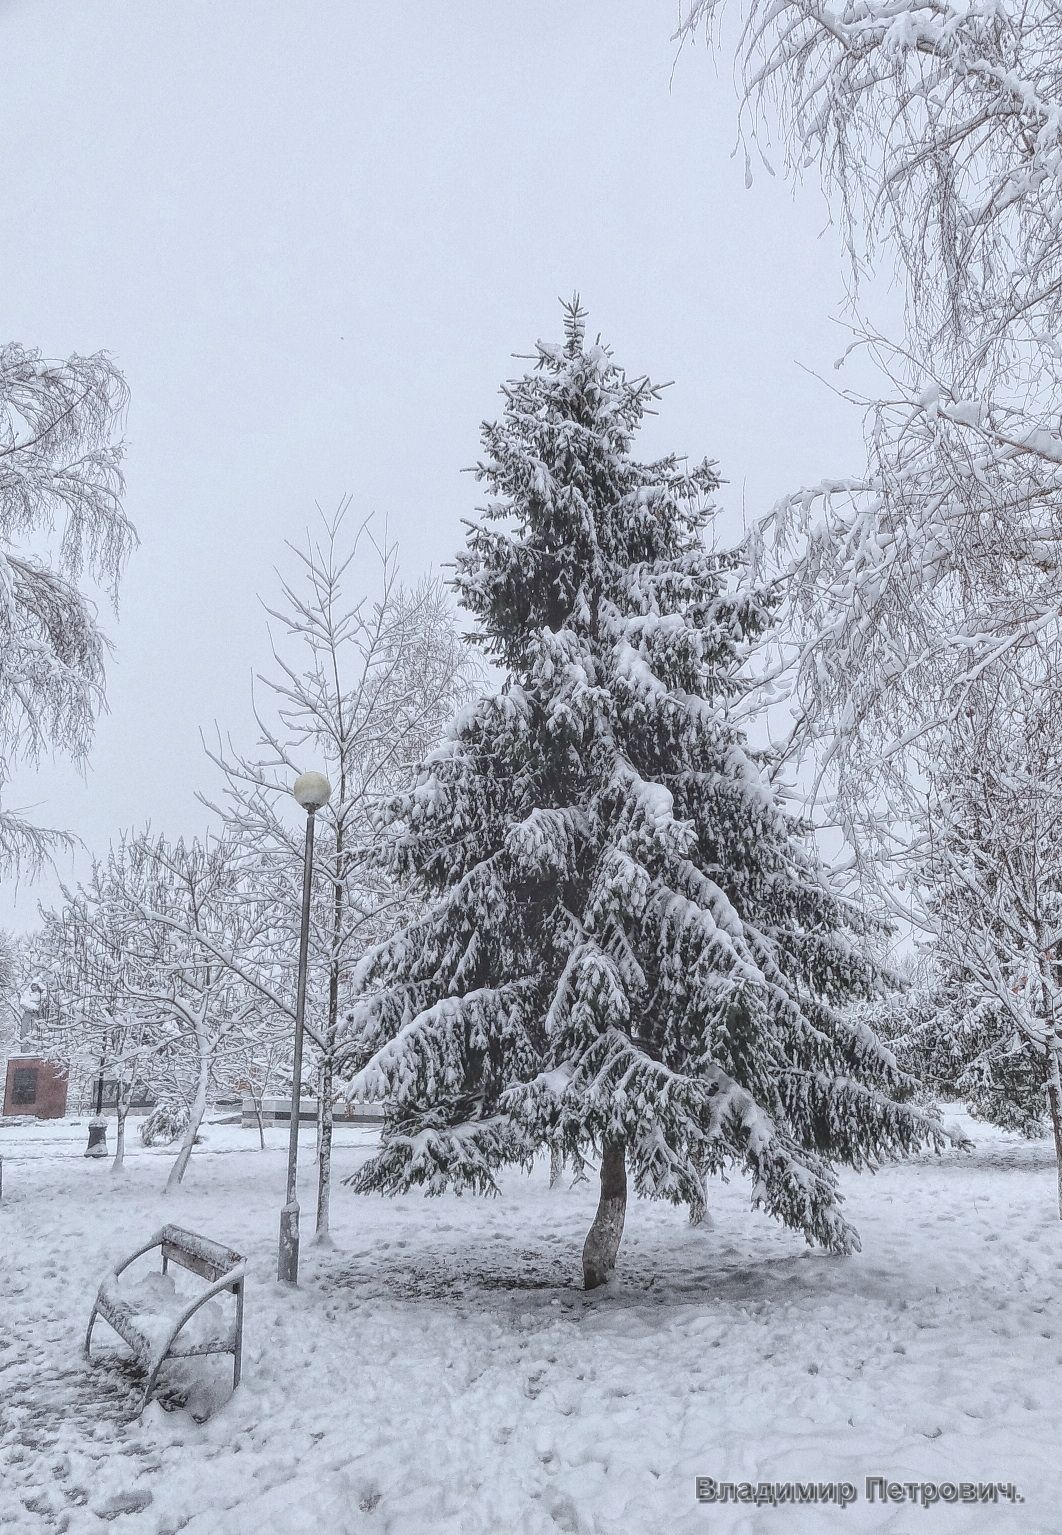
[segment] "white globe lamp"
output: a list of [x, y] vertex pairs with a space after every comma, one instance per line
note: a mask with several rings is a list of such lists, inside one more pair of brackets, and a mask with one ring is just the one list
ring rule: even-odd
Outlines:
[[331, 795], [331, 787], [325, 775], [315, 771], [309, 771], [300, 775], [293, 786], [293, 795], [300, 806], [309, 813], [316, 812], [327, 803]]

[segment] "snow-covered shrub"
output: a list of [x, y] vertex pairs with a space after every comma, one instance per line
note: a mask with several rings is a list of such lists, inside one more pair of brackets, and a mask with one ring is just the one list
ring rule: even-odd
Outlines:
[[184, 1134], [189, 1122], [189, 1106], [181, 1101], [163, 1100], [156, 1104], [139, 1127], [139, 1135], [142, 1143], [147, 1147], [173, 1144]]

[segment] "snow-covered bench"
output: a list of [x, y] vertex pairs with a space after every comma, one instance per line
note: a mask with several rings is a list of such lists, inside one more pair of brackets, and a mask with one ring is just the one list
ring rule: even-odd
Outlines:
[[[234, 1355], [233, 1390], [240, 1382], [246, 1261], [240, 1253], [169, 1223], [106, 1276], [100, 1285], [87, 1328], [84, 1347], [86, 1356], [90, 1357], [92, 1333], [97, 1316], [102, 1316], [130, 1347], [148, 1377], [140, 1409], [142, 1413], [153, 1392], [160, 1367], [165, 1360], [228, 1352]], [[119, 1278], [134, 1261], [155, 1248], [162, 1248], [161, 1280], [171, 1262], [209, 1281], [207, 1288], [192, 1300], [175, 1306], [173, 1301], [126, 1292], [119, 1285]], [[220, 1329], [213, 1325], [190, 1328], [183, 1338], [178, 1337], [196, 1314], [211, 1300], [229, 1291], [235, 1296], [235, 1314], [232, 1326]]]

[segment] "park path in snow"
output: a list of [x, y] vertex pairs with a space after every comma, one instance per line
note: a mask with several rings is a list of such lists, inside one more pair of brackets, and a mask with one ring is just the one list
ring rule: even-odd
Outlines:
[[[132, 1146], [123, 1177], [81, 1157], [83, 1126], [0, 1127], [6, 1186], [0, 1210], [0, 1530], [2, 1534], [333, 1535], [756, 1535], [823, 1530], [1062, 1535], [1062, 1228], [1055, 1215], [1051, 1147], [975, 1126], [976, 1150], [916, 1160], [844, 1182], [864, 1251], [848, 1259], [821, 1254], [749, 1207], [741, 1180], [712, 1187], [713, 1227], [690, 1229], [675, 1208], [632, 1201], [617, 1281], [589, 1297], [578, 1289], [580, 1246], [597, 1200], [594, 1181], [549, 1192], [545, 1167], [505, 1177], [502, 1199], [334, 1196], [334, 1248], [303, 1245], [302, 1287], [292, 1294], [275, 1284], [277, 1219], [284, 1186], [283, 1132], [261, 1153], [255, 1132], [212, 1124], [177, 1195], [163, 1197], [168, 1156]], [[105, 1323], [96, 1332], [115, 1359], [86, 1367], [78, 1351], [99, 1275], [169, 1219], [240, 1248], [249, 1258], [244, 1385], [229, 1399], [227, 1359], [172, 1365], [142, 1421], [129, 1421], [141, 1384]], [[730, 1481], [855, 1482], [862, 1496], [849, 1507], [698, 1506], [695, 1477]], [[869, 1503], [862, 1494], [865, 1476], [898, 1481], [1015, 1482], [1026, 1502], [929, 1508]], [[337, 1132], [336, 1173], [350, 1173], [368, 1152], [368, 1131]], [[306, 1136], [301, 1194], [304, 1211], [313, 1211], [312, 1139]]]

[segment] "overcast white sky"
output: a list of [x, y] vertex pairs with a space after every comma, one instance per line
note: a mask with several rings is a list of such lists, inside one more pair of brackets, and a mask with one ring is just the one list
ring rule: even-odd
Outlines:
[[[675, 62], [675, 0], [576, 0], [506, 5], [493, 0], [408, 0], [402, 5], [290, 0], [0, 0], [4, 190], [0, 235], [0, 332], [54, 355], [110, 349], [129, 381], [127, 508], [142, 539], [124, 582], [109, 699], [86, 779], [61, 766], [17, 778], [10, 797], [101, 850], [121, 828], [145, 822], [178, 834], [204, 824], [194, 790], [216, 784], [198, 735], [215, 720], [247, 739], [250, 672], [269, 656], [258, 593], [272, 594], [285, 540], [350, 491], [357, 511], [388, 517], [410, 577], [453, 557], [477, 487], [461, 470], [478, 458], [478, 423], [498, 412], [497, 387], [537, 338], [559, 335], [557, 296], [580, 290], [591, 320], [629, 370], [676, 381], [643, 439], [646, 453], [672, 448], [720, 460], [724, 524], [734, 529], [797, 484], [860, 466], [859, 418], [802, 368], [828, 373], [844, 339], [830, 319], [842, 296], [839, 248], [817, 190], [798, 195], [760, 171], [749, 191], [735, 145], [736, 100], [728, 56], [689, 49]], [[0, 923], [25, 928], [56, 887], [46, 879], [36, 889], [0, 890]]]

